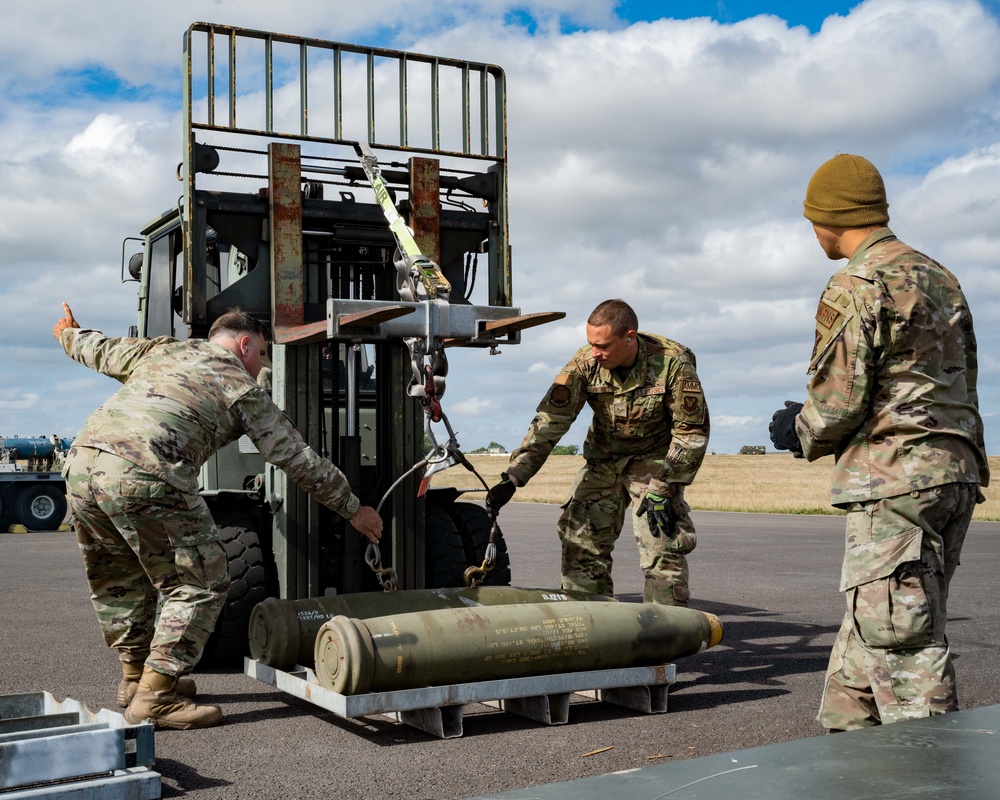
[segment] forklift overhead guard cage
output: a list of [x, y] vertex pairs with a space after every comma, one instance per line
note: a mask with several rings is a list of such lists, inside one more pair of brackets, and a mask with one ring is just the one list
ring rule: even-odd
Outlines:
[[[300, 172], [335, 173], [365, 188], [352, 146], [365, 140], [374, 150], [436, 156], [442, 163], [440, 186], [460, 193], [472, 187], [472, 196], [490, 204], [488, 306], [512, 306], [507, 214], [506, 93], [504, 72], [495, 65], [197, 22], [188, 29], [184, 43], [184, 159], [179, 176], [184, 182], [185, 266], [184, 321], [197, 328], [209, 322], [201, 264], [190, 257], [198, 237], [198, 182], [215, 172], [216, 164], [206, 164], [206, 151], [231, 150], [244, 157], [253, 141], [300, 142], [329, 151], [338, 146], [352, 148], [345, 159], [301, 154]], [[266, 177], [261, 175], [216, 172], [225, 177]], [[279, 155], [277, 162], [293, 170], [296, 165]], [[407, 173], [384, 171], [384, 177], [403, 176]], [[330, 167], [329, 162], [342, 162], [348, 166]], [[456, 142], [454, 147], [444, 147], [441, 142]]]

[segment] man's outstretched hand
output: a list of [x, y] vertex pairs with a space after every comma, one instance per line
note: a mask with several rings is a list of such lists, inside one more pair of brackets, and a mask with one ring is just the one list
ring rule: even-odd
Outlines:
[[510, 478], [506, 472], [501, 473], [501, 481], [488, 490], [485, 504], [488, 511], [495, 516], [503, 506], [509, 503], [519, 485], [514, 479]]
[[382, 534], [383, 524], [380, 516], [374, 508], [367, 506], [359, 506], [353, 515], [348, 520], [353, 527], [373, 542], [377, 544]]
[[79, 328], [80, 326], [75, 319], [71, 310], [67, 303], [62, 304], [64, 315], [65, 316], [57, 321], [53, 329], [53, 333], [56, 339], [61, 341], [61, 335], [62, 331], [68, 328]]

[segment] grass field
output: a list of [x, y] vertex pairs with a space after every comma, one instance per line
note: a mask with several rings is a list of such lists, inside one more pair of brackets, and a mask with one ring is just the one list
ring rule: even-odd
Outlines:
[[[783, 454], [774, 453], [766, 455], [708, 455], [695, 481], [686, 491], [686, 499], [694, 509], [705, 510], [809, 514], [841, 514], [829, 504], [829, 485], [832, 463], [830, 458], [811, 463]], [[584, 462], [581, 456], [552, 456], [528, 485], [518, 490], [514, 499], [521, 501], [561, 504], [567, 499], [571, 480]], [[489, 486], [495, 483], [508, 463], [508, 456], [473, 455], [468, 458]], [[433, 485], [463, 488], [483, 488], [472, 472], [455, 467], [435, 477]], [[1000, 521], [1000, 499], [997, 492], [986, 489], [987, 501], [977, 506], [974, 519]], [[1000, 475], [1000, 455], [989, 458], [992, 474]]]

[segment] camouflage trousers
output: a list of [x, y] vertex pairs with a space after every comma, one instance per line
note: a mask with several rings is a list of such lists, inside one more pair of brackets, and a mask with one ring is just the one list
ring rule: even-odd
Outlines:
[[75, 447], [70, 450], [65, 471], [69, 506], [73, 515], [93, 603], [107, 645], [118, 650], [121, 661], [140, 661], [166, 675], [183, 675], [197, 664], [223, 605], [229, 584], [227, 558], [208, 508], [201, 497], [183, 493], [125, 459], [93, 448]]
[[849, 506], [847, 521], [847, 551], [841, 588], [846, 591], [847, 611], [831, 654], [818, 720], [827, 729], [848, 730], [953, 711], [958, 709], [955, 674], [945, 632], [949, 584], [958, 565], [960, 553], [975, 505], [978, 486], [974, 484], [950, 484], [895, 497]]
[[[630, 457], [617, 460], [588, 460], [575, 477], [569, 500], [564, 506], [557, 528], [562, 548], [562, 588], [612, 596], [614, 592], [612, 577], [612, 551], [623, 527], [625, 512], [631, 502], [637, 507], [646, 494], [649, 483], [660, 470], [663, 459], [638, 459]], [[678, 486], [670, 502], [677, 519], [677, 533], [671, 537], [652, 535], [645, 516], [633, 516], [633, 528], [645, 580], [643, 596], [645, 602], [686, 606], [689, 598], [689, 571], [686, 555], [696, 547], [696, 535], [690, 516], [690, 508], [684, 500], [683, 486]]]

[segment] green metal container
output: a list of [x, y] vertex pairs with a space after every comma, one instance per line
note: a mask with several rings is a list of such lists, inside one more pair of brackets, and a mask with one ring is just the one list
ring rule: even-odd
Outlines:
[[649, 604], [572, 601], [565, 602], [441, 609], [363, 619], [338, 616], [322, 625], [315, 643], [315, 672], [321, 685], [344, 695], [378, 692], [564, 672], [658, 665], [711, 648], [722, 640], [722, 625], [714, 615], [690, 609]]
[[344, 594], [293, 601], [269, 598], [258, 604], [252, 612], [249, 627], [249, 642], [252, 658], [279, 669], [287, 670], [297, 664], [312, 666], [315, 640], [322, 625], [336, 615], [362, 619], [393, 614], [437, 609], [583, 600], [609, 602], [612, 598], [573, 591], [502, 586], [481, 586], [470, 588], [449, 588], [387, 592], [371, 592]]

